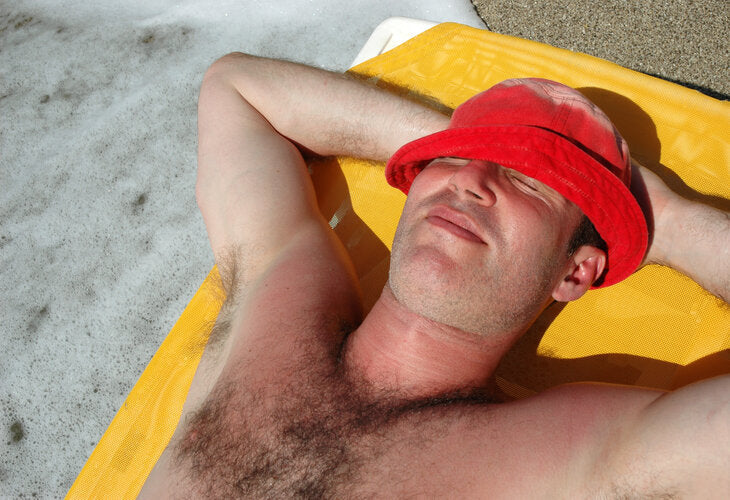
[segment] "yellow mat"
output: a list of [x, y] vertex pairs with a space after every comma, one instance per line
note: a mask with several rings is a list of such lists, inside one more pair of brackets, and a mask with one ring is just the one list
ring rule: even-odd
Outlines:
[[[685, 88], [635, 72], [589, 56], [454, 24], [441, 24], [393, 50], [353, 68], [352, 72], [387, 88], [420, 99], [429, 99], [453, 107], [480, 91], [504, 79], [515, 77], [545, 77], [578, 88], [607, 112], [627, 140], [635, 157], [661, 175], [677, 191], [728, 211], [730, 203], [730, 105]], [[582, 380], [608, 381], [670, 389], [713, 374], [730, 372], [730, 312], [691, 281], [665, 268], [650, 265], [617, 286], [588, 292], [587, 296], [565, 307], [552, 306], [506, 358], [498, 373], [498, 383], [518, 398], [563, 382]], [[69, 491], [68, 498], [134, 498], [175, 430], [192, 377], [223, 298], [214, 269], [199, 289], [129, 395]], [[383, 165], [343, 158], [320, 160], [312, 168], [321, 208], [351, 253], [366, 292], [366, 301], [372, 305], [386, 279], [389, 247], [405, 197], [398, 191], [388, 187], [383, 177]]]

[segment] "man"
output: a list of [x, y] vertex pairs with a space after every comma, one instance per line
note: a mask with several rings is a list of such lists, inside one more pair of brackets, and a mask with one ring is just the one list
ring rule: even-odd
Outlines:
[[[595, 283], [611, 284], [630, 274], [642, 262], [662, 262], [690, 275], [708, 290], [728, 299], [728, 215], [677, 197], [646, 169], [640, 173], [653, 231], [649, 248], [643, 216], [628, 191], [630, 160], [624, 142], [604, 115], [577, 93], [552, 81], [509, 81], [461, 105], [452, 118], [344, 76], [290, 63], [232, 53], [213, 64], [204, 78], [199, 100], [199, 171], [196, 194], [228, 296], [196, 374], [178, 428], [143, 489], [142, 496], [241, 498], [338, 497], [577, 498], [726, 497], [730, 490], [730, 377], [715, 378], [669, 393], [633, 387], [581, 384], [559, 387], [523, 400], [502, 402], [491, 377], [501, 357], [552, 300], [575, 300]], [[320, 213], [300, 150], [321, 155], [348, 155], [387, 161], [389, 182], [409, 193], [393, 246], [389, 280], [376, 304], [364, 319], [358, 285], [346, 252]], [[591, 234], [586, 214], [605, 242]]]

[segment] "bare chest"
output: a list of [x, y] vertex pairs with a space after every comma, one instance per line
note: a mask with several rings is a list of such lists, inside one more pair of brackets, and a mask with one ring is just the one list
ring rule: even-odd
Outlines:
[[[535, 433], [527, 429], [521, 435], [498, 407], [471, 400], [401, 402], [368, 400], [347, 384], [329, 381], [324, 390], [312, 391], [308, 384], [251, 390], [230, 386], [217, 390], [200, 411], [194, 415], [175, 451], [179, 470], [190, 482], [184, 487], [206, 497], [253, 498], [364, 498], [387, 495], [461, 497], [482, 496], [488, 484], [491, 498], [508, 497], [532, 491], [535, 484], [541, 484], [544, 491], [552, 491], [551, 483], [567, 485], [571, 458], [564, 445], [548, 446], [546, 437], [537, 443]], [[566, 436], [553, 435], [548, 439], [565, 441]]]

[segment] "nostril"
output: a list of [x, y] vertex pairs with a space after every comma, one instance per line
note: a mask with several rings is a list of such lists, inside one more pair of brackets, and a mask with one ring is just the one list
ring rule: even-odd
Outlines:
[[476, 191], [460, 185], [452, 180], [453, 181], [449, 183], [449, 187], [452, 191], [456, 193], [460, 193], [464, 196], [468, 196], [476, 198], [478, 200], [483, 200], [484, 196], [480, 194]]

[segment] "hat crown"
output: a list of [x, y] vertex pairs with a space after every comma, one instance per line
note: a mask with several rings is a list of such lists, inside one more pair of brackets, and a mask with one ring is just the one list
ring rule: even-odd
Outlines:
[[533, 126], [549, 130], [569, 140], [592, 156], [621, 180], [625, 185], [630, 186], [630, 157], [627, 143], [604, 112], [575, 89], [553, 81], [535, 78], [506, 80], [468, 99], [454, 111], [449, 128], [507, 125]]

